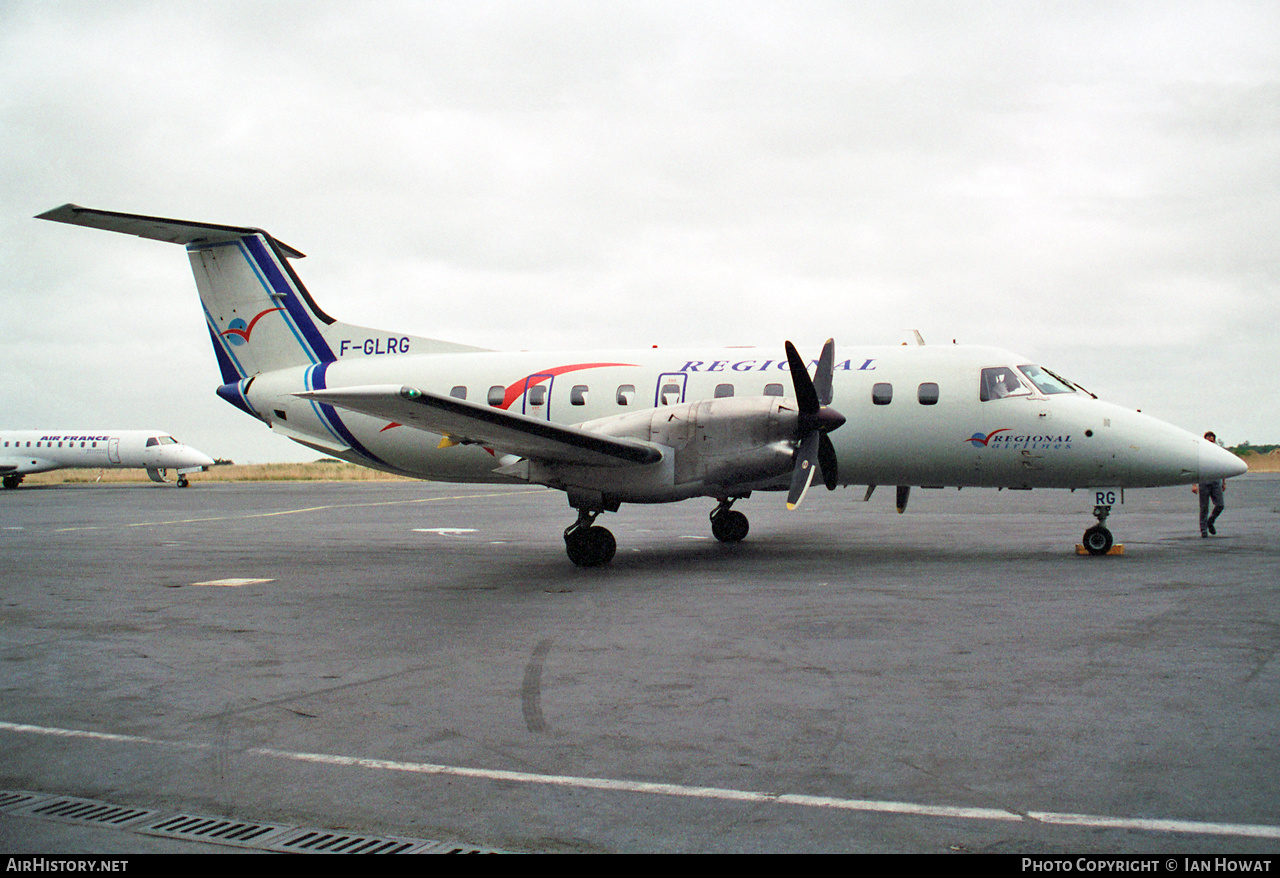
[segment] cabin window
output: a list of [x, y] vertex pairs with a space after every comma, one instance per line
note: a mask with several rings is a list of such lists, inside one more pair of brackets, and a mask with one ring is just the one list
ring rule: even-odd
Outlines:
[[918, 400], [921, 405], [933, 405], [937, 404], [939, 397], [939, 389], [938, 384], [929, 382], [919, 384], [918, 393]]
[[501, 407], [505, 401], [506, 390], [504, 386], [500, 385], [494, 385], [489, 388], [487, 395], [487, 401], [490, 406]]
[[892, 402], [893, 392], [892, 384], [888, 383], [875, 383], [872, 389], [872, 400], [873, 404], [881, 406], [888, 405]]
[[1005, 367], [984, 368], [981, 372], [980, 401], [991, 401], [1013, 396], [1029, 396], [1031, 391], [1017, 376], [1012, 369]]
[[466, 400], [467, 396], [467, 386], [459, 385], [451, 388], [450, 393], [451, 397], [462, 400]]
[[616, 394], [616, 401], [619, 406], [629, 406], [635, 395], [635, 386], [630, 384], [626, 384], [618, 387]]
[[735, 392], [733, 384], [725, 383], [716, 385], [714, 393], [714, 398], [726, 398], [733, 397]]
[[543, 406], [546, 402], [546, 393], [547, 389], [545, 385], [536, 385], [527, 389], [526, 401], [529, 406]]
[[770, 383], [765, 386], [764, 391], [765, 396], [781, 397], [784, 396], [784, 386], [780, 383]]
[[660, 404], [664, 406], [676, 404], [680, 402], [682, 390], [680, 385], [673, 383], [662, 385], [660, 397]]
[[570, 404], [576, 406], [583, 406], [587, 404], [588, 385], [576, 385], [571, 388], [570, 397]]

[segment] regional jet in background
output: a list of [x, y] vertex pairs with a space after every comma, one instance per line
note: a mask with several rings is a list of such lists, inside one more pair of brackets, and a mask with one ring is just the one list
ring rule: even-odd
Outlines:
[[0, 431], [0, 471], [5, 489], [17, 488], [26, 474], [37, 473], [66, 468], [103, 469], [144, 468], [153, 481], [166, 482], [168, 470], [175, 470], [177, 487], [187, 487], [187, 475], [214, 465], [215, 461], [200, 451], [180, 443], [171, 436], [160, 431], [118, 430], [46, 430], [42, 431]]
[[837, 353], [831, 340], [809, 364], [788, 341], [784, 349], [642, 350], [599, 352], [501, 352], [341, 323], [320, 310], [288, 262], [304, 255], [259, 229], [131, 215], [64, 205], [40, 218], [181, 244], [188, 253], [223, 380], [218, 395], [278, 433], [326, 455], [389, 472], [438, 481], [539, 484], [563, 491], [578, 517], [564, 532], [567, 554], [579, 566], [607, 565], [616, 550], [615, 538], [595, 520], [625, 503], [658, 503], [705, 497], [715, 500], [710, 529], [719, 540], [733, 543], [747, 536], [747, 517], [731, 506], [757, 492], [785, 492], [789, 509], [799, 504], [817, 471], [826, 487], [893, 485], [901, 512], [913, 487], [1082, 488], [1098, 522], [1082, 538], [1089, 552], [1102, 555], [1113, 546], [1105, 521], [1124, 488], [1190, 484], [1239, 475], [1248, 469], [1236, 456], [1182, 429], [1099, 399], [1076, 384], [1019, 355], [998, 348], [949, 345], [862, 347]]

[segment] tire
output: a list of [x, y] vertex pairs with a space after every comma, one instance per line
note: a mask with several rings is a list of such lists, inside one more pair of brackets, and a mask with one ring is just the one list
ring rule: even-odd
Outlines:
[[603, 527], [593, 526], [579, 531], [565, 537], [566, 551], [570, 559], [577, 567], [595, 567], [604, 566], [610, 563], [616, 552], [616, 540], [610, 531]]
[[711, 518], [713, 536], [718, 540], [724, 543], [733, 543], [741, 541], [746, 537], [749, 531], [749, 521], [743, 513], [732, 510], [727, 510]]
[[1099, 524], [1085, 531], [1082, 540], [1083, 544], [1088, 552], [1092, 555], [1105, 555], [1113, 546], [1113, 537], [1109, 530]]

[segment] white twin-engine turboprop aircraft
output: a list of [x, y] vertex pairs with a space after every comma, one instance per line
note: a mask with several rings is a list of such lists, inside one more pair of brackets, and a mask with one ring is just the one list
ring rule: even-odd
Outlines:
[[713, 497], [712, 533], [725, 543], [744, 539], [749, 523], [732, 504], [756, 491], [786, 491], [788, 509], [798, 506], [817, 470], [828, 489], [852, 484], [897, 486], [898, 510], [905, 508], [910, 487], [1089, 488], [1097, 524], [1085, 531], [1084, 544], [1095, 555], [1109, 551], [1113, 539], [1103, 524], [1122, 488], [1186, 484], [1239, 475], [1247, 468], [1236, 456], [1190, 433], [1134, 411], [1100, 401], [1081, 387], [1013, 353], [989, 347], [913, 345], [837, 352], [831, 340], [808, 366], [790, 342], [777, 352], [738, 349], [688, 351], [652, 349], [601, 354], [500, 352], [337, 323], [317, 306], [287, 261], [301, 254], [261, 230], [116, 213], [65, 205], [39, 217], [185, 245], [224, 380], [217, 394], [281, 434], [318, 451], [366, 466], [425, 479], [460, 482], [535, 483], [564, 491], [579, 517], [564, 533], [568, 555], [579, 566], [607, 565], [617, 548], [612, 534], [594, 520], [624, 502], [651, 503]]
[[214, 460], [197, 450], [178, 442], [171, 436], [159, 431], [127, 430], [46, 430], [42, 431], [0, 431], [0, 470], [5, 488], [17, 488], [27, 474], [70, 468], [102, 469], [145, 468], [152, 481], [166, 482], [168, 469], [176, 470], [178, 487], [188, 486], [187, 474], [201, 471], [215, 464]]

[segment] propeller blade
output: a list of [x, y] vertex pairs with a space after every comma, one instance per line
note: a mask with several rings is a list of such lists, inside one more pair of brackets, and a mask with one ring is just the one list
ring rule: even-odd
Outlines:
[[809, 415], [816, 414], [820, 407], [819, 397], [808, 371], [807, 366], [792, 343], [788, 340], [785, 345], [794, 389], [800, 412]]
[[828, 490], [833, 491], [838, 487], [838, 464], [834, 446], [830, 438], [824, 432], [819, 434], [818, 462], [822, 472], [824, 483]]
[[825, 343], [819, 359], [814, 380], [815, 391], [821, 406], [828, 406], [832, 401], [833, 395], [834, 345], [834, 339], [828, 339]]
[[799, 505], [812, 482], [815, 468], [821, 468], [824, 482], [830, 491], [838, 487], [838, 465], [835, 447], [826, 434], [845, 423], [845, 417], [829, 407], [833, 397], [833, 377], [835, 357], [834, 339], [827, 339], [817, 364], [816, 375], [811, 378], [806, 364], [790, 341], [784, 343], [798, 406], [795, 460], [787, 503], [788, 509], [794, 509]]
[[910, 486], [905, 486], [899, 485], [896, 490], [896, 507], [899, 514], [905, 513], [911, 489]]
[[796, 463], [793, 472], [787, 503], [788, 510], [794, 510], [801, 502], [813, 479], [819, 444], [818, 438], [820, 434], [815, 430], [809, 432], [803, 439], [795, 454]]

